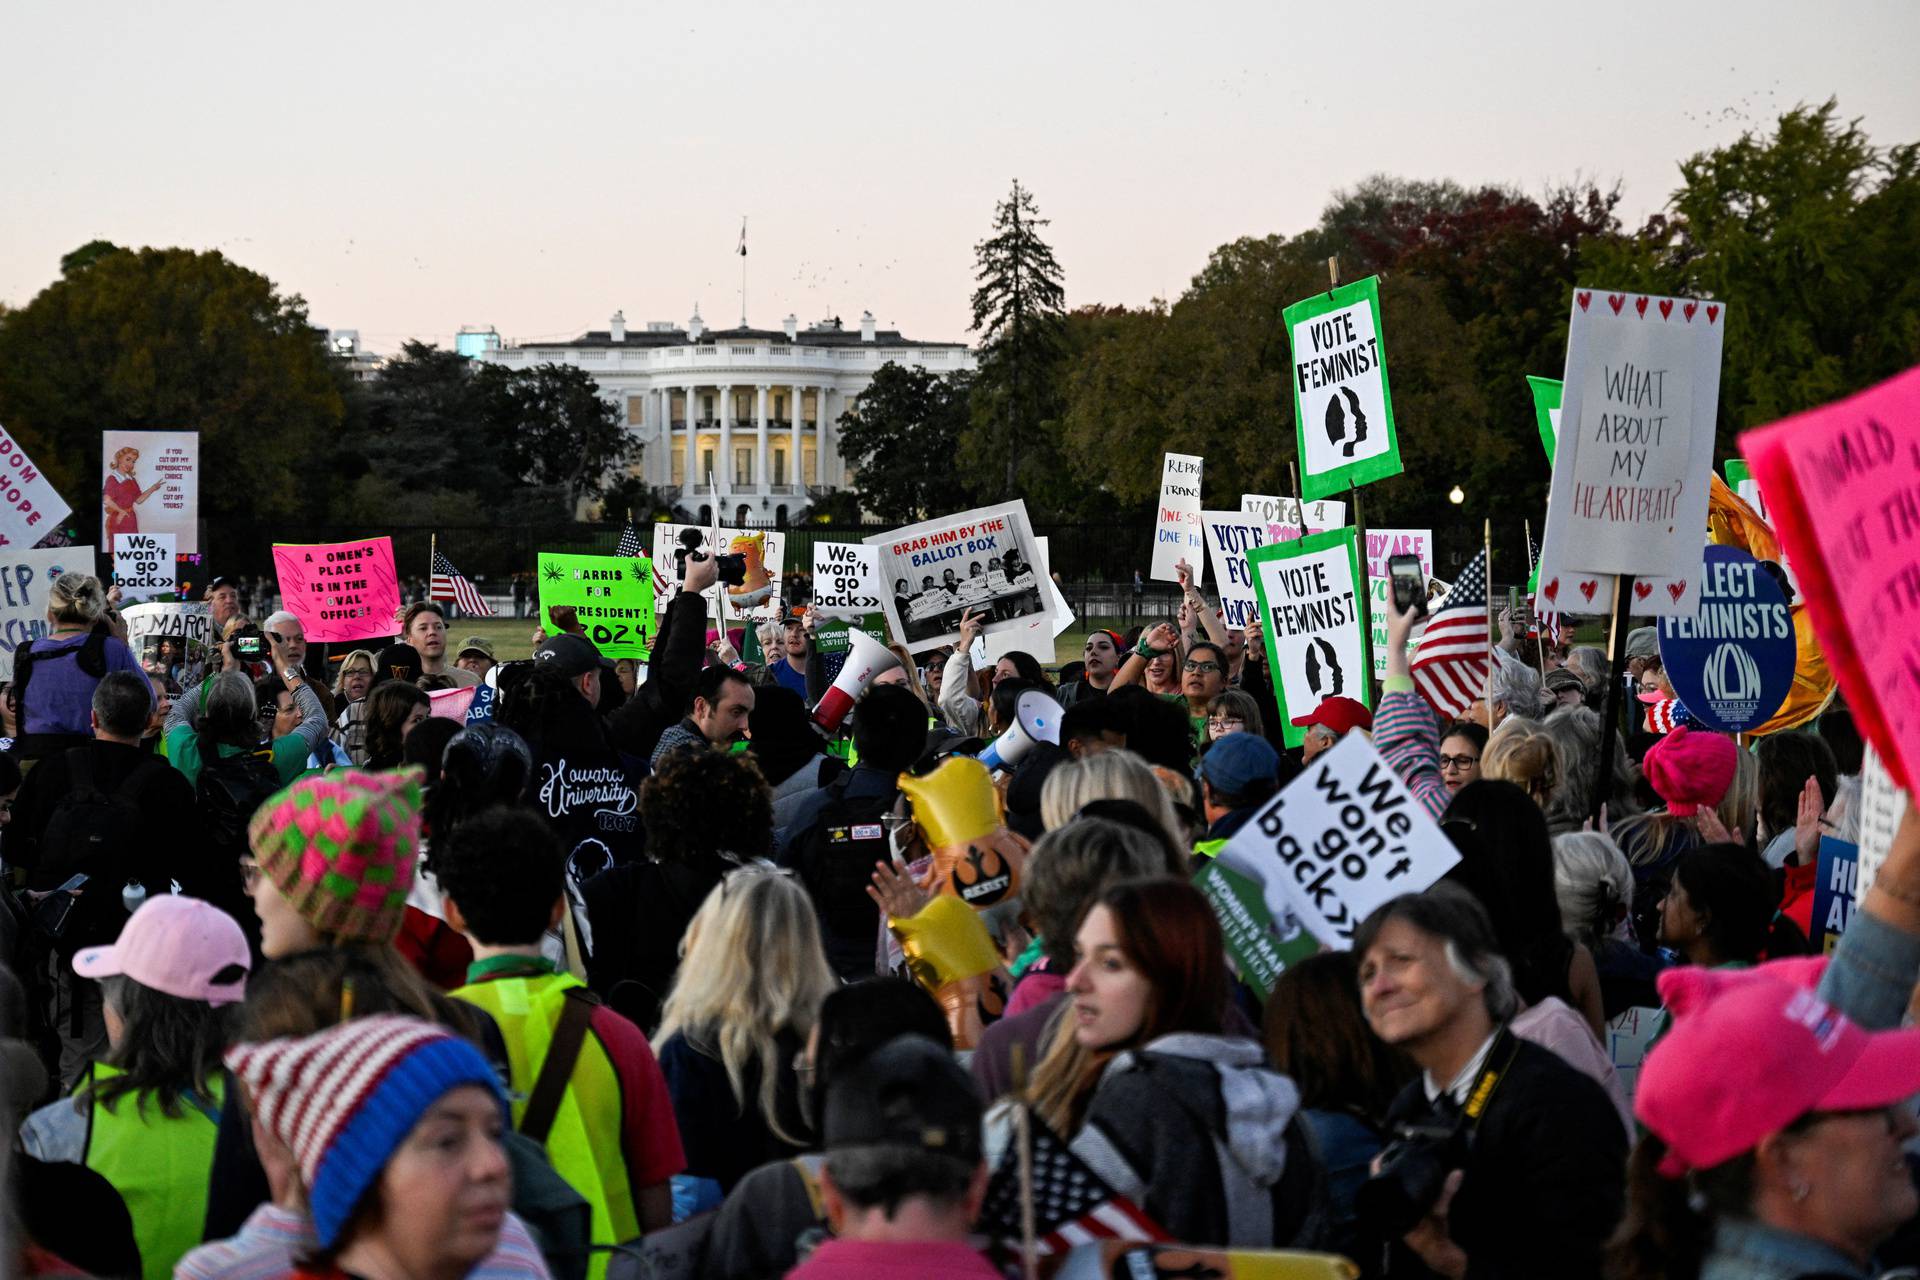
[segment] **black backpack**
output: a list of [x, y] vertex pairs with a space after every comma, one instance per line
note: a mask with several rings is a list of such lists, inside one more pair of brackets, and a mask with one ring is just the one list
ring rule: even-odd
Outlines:
[[202, 819], [208, 851], [224, 866], [238, 866], [238, 860], [248, 852], [247, 826], [260, 804], [283, 787], [269, 747], [223, 756], [209, 739], [201, 735], [202, 767], [196, 783], [196, 803]]
[[791, 855], [791, 863], [815, 904], [829, 961], [837, 974], [848, 981], [874, 977], [880, 911], [867, 893], [875, 863], [890, 858], [890, 844], [882, 817], [892, 809], [899, 795], [893, 788], [878, 796], [850, 799], [846, 796], [853, 774], [848, 771], [826, 787], [829, 797], [806, 839]]
[[[168, 768], [165, 762], [142, 760], [111, 793], [101, 787], [96, 779], [92, 748], [80, 747], [67, 750], [68, 785], [51, 814], [40, 840], [34, 879], [52, 887], [77, 874], [87, 875], [90, 881], [74, 905], [72, 916], [60, 933], [59, 949], [68, 955], [79, 948], [113, 942], [127, 917], [120, 893], [135, 869], [135, 854], [154, 833], [144, 832], [135, 797], [152, 768]], [[163, 891], [165, 886], [147, 885], [149, 892]]]

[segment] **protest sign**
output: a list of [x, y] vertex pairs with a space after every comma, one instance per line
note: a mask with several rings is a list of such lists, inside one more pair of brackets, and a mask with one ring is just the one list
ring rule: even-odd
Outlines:
[[138, 602], [177, 591], [175, 535], [168, 533], [123, 533], [116, 536], [113, 546], [113, 582], [122, 589], [122, 599]]
[[1698, 603], [1726, 309], [1716, 302], [1580, 289], [1573, 296], [1559, 431], [1540, 558], [1540, 593], [1555, 612], [1603, 613], [1612, 606], [1612, 575], [1635, 575], [1633, 613], [1640, 615], [1691, 615]]
[[48, 586], [63, 572], [72, 571], [89, 574], [94, 572], [93, 546], [49, 549], [9, 548], [0, 554], [0, 681], [13, 679], [14, 650], [52, 633], [46, 617]]
[[465, 722], [470, 725], [492, 720], [497, 694], [497, 687], [483, 683], [472, 688], [473, 696], [466, 713]]
[[1023, 501], [1017, 501], [953, 514], [870, 537], [863, 541], [878, 550], [882, 600], [891, 630], [914, 653], [957, 641], [961, 614], [968, 609], [986, 615], [986, 636], [1030, 626], [1035, 618], [1050, 623], [1054, 610], [1053, 594], [1042, 582], [1045, 575]]
[[542, 552], [537, 557], [539, 602], [538, 617], [549, 636], [557, 631], [547, 611], [553, 607], [572, 607], [589, 640], [609, 659], [629, 658], [644, 661], [649, 657], [657, 623], [654, 601], [655, 583], [652, 562], [645, 556], [624, 557]]
[[429, 691], [430, 706], [429, 717], [455, 720], [464, 725], [468, 720], [478, 686]]
[[1265, 518], [1241, 512], [1202, 512], [1202, 521], [1224, 623], [1230, 629], [1243, 629], [1259, 606], [1247, 555], [1251, 550], [1269, 544], [1268, 523]]
[[1820, 839], [1808, 938], [1817, 954], [1830, 954], [1850, 921], [1857, 901], [1856, 886], [1859, 857], [1859, 846], [1823, 834]]
[[1263, 898], [1260, 886], [1245, 876], [1216, 861], [1210, 860], [1192, 879], [1209, 902], [1221, 926], [1226, 948], [1238, 976], [1264, 1000], [1271, 997], [1277, 979], [1286, 967], [1320, 951], [1320, 943], [1291, 916], [1282, 917], [1285, 928], [1279, 926]]
[[1558, 380], [1528, 375], [1527, 379], [1532, 395], [1539, 435], [1550, 467], [1554, 464], [1560, 426], [1563, 384]]
[[1328, 696], [1346, 696], [1370, 706], [1368, 640], [1360, 621], [1361, 568], [1354, 530], [1343, 529], [1252, 549], [1247, 555], [1255, 583], [1269, 671], [1282, 715], [1281, 729], [1287, 746], [1299, 746], [1306, 732], [1291, 720], [1308, 715]]
[[827, 542], [816, 542], [813, 547], [813, 590], [812, 609], [824, 615], [853, 618], [883, 611], [879, 578], [878, 553], [876, 548], [862, 544]]
[[1192, 567], [1196, 587], [1203, 579], [1205, 559], [1201, 526], [1201, 487], [1203, 459], [1198, 456], [1168, 452], [1164, 455], [1162, 482], [1156, 517], [1150, 576], [1155, 581], [1178, 582], [1177, 563], [1184, 560]]
[[1695, 615], [1660, 618], [1657, 631], [1660, 659], [1676, 695], [1690, 715], [1708, 728], [1730, 733], [1750, 730], [1770, 720], [1790, 693], [1798, 656], [1797, 641], [1786, 599], [1775, 579], [1741, 548], [1714, 545], [1706, 548], [1700, 604]]
[[1894, 782], [1878, 752], [1869, 742], [1864, 749], [1861, 771], [1858, 875], [1857, 893], [1864, 898], [1888, 852], [1907, 805], [1907, 794]]
[[1895, 781], [1909, 792], [1920, 765], [1920, 584], [1920, 401], [1920, 369], [1914, 369], [1853, 397], [1742, 435], [1739, 444], [1763, 490], [1773, 498], [1776, 533], [1792, 561], [1813, 627], [1847, 704], [1866, 737], [1878, 749]]
[[297, 615], [308, 641], [328, 643], [392, 636], [398, 632], [396, 613], [400, 607], [400, 594], [390, 538], [377, 538], [325, 544], [273, 544], [273, 554], [283, 607]]
[[107, 430], [102, 432], [102, 449], [106, 473], [101, 496], [102, 546], [111, 549], [115, 534], [169, 532], [176, 537], [177, 554], [195, 555], [200, 549], [197, 544], [199, 433], [192, 431]]
[[1646, 1051], [1666, 1021], [1665, 1009], [1645, 1006], [1632, 1006], [1607, 1022], [1607, 1049], [1619, 1080], [1629, 1099], [1634, 1096], [1637, 1080]]
[[982, 669], [993, 664], [1008, 653], [1016, 651], [1028, 653], [1045, 666], [1058, 661], [1054, 640], [1074, 624], [1075, 616], [1070, 605], [1051, 576], [1049, 538], [1036, 536], [1035, 543], [1040, 557], [1039, 577], [1044, 583], [1052, 608], [1051, 616], [1034, 615], [1005, 630], [987, 632], [977, 639], [971, 654], [976, 667]]
[[[781, 616], [781, 598], [778, 581], [785, 564], [785, 532], [766, 529], [753, 530], [722, 527], [718, 531], [719, 554], [743, 556], [744, 566], [742, 581], [737, 584], [718, 584], [701, 593], [708, 603], [709, 617], [716, 593], [724, 591], [724, 619], [729, 622], [751, 619], [773, 620]], [[713, 531], [705, 526], [656, 523], [652, 559], [656, 612], [662, 612], [679, 593], [687, 551], [713, 555]]]
[[1284, 309], [1283, 316], [1291, 339], [1297, 451], [1301, 464], [1300, 490], [1304, 499], [1320, 498], [1399, 473], [1403, 470], [1396, 436], [1384, 354], [1376, 277], [1312, 295]]
[[1354, 732], [1320, 755], [1231, 838], [1216, 857], [1218, 862], [1260, 885], [1265, 902], [1276, 919], [1291, 913], [1320, 941], [1335, 949], [1347, 949], [1359, 924], [1374, 909], [1395, 895], [1425, 891], [1460, 859], [1454, 847], [1364, 735]]
[[1433, 573], [1432, 546], [1432, 530], [1368, 529], [1366, 533], [1366, 555], [1370, 608], [1369, 612], [1370, 646], [1373, 676], [1384, 680], [1387, 654], [1387, 593], [1390, 589], [1388, 578], [1388, 561], [1392, 556], [1409, 554], [1419, 556], [1424, 582], [1431, 581]]
[[28, 456], [22, 444], [0, 424], [0, 547], [32, 547], [63, 521], [72, 509]]
[[1266, 542], [1290, 541], [1302, 537], [1302, 525], [1307, 536], [1346, 526], [1346, 504], [1340, 501], [1320, 500], [1303, 504], [1289, 497], [1249, 494], [1242, 494], [1242, 512], [1264, 520], [1267, 527]]

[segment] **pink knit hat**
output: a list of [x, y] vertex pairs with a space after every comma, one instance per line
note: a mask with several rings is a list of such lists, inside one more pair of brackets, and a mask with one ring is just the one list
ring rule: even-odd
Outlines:
[[1713, 808], [1723, 800], [1736, 775], [1738, 749], [1729, 736], [1678, 726], [1647, 751], [1641, 768], [1654, 791], [1667, 803], [1667, 812], [1676, 817], [1690, 817], [1701, 807]]
[[1893, 1105], [1920, 1092], [1920, 1028], [1867, 1032], [1818, 999], [1811, 988], [1822, 965], [1784, 962], [1742, 971], [1679, 967], [1660, 974], [1657, 987], [1674, 1024], [1643, 1061], [1635, 1096], [1635, 1116], [1671, 1148], [1659, 1167], [1667, 1178], [1710, 1167], [1753, 1149], [1761, 1140], [1809, 1112], [1864, 1110]]
[[412, 768], [384, 773], [339, 770], [303, 778], [262, 804], [249, 826], [249, 842], [262, 873], [309, 923], [322, 932], [347, 941], [391, 942], [398, 933], [412, 882], [420, 832], [421, 770]]

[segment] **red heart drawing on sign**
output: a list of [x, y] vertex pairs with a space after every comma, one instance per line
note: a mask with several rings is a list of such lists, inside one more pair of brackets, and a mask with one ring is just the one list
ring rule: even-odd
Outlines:
[[1672, 299], [1662, 299], [1658, 305], [1663, 319], [1669, 319], [1674, 305]]
[[1667, 585], [1667, 589], [1673, 601], [1677, 603], [1686, 592], [1687, 583], [1684, 579]]
[[1583, 313], [1587, 310], [1591, 300], [1591, 293], [1587, 291], [1581, 291], [1576, 294], [1576, 301]]
[[1625, 296], [1615, 294], [1608, 297], [1608, 302], [1614, 313], [1619, 314], [1625, 302]]
[[1709, 305], [1706, 309], [1707, 315], [1710, 325], [1716, 320], [1719, 309], [1718, 305]]
[[1698, 303], [1690, 301], [1683, 306], [1683, 313], [1686, 320], [1690, 322], [1698, 308]]
[[1549, 602], [1553, 602], [1557, 600], [1557, 594], [1559, 586], [1559, 579], [1556, 577], [1542, 588], [1542, 594], [1547, 598]]
[[1643, 580], [1635, 583], [1635, 593], [1638, 598], [1644, 600], [1651, 594], [1653, 589], [1652, 584]]
[[1646, 296], [1642, 296], [1636, 300], [1636, 311], [1642, 317], [1644, 317], [1650, 300]]
[[1597, 580], [1588, 580], [1580, 583], [1578, 587], [1585, 598], [1589, 603], [1593, 600], [1597, 587]]

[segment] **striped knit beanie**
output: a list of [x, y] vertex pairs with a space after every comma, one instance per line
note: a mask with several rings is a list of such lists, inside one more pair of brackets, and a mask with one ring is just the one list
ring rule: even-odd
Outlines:
[[419, 769], [380, 773], [340, 770], [302, 778], [261, 805], [249, 827], [250, 844], [260, 870], [313, 927], [339, 940], [389, 943], [397, 936], [412, 883], [421, 825]]
[[478, 1085], [487, 1088], [507, 1115], [507, 1102], [493, 1070], [474, 1046], [432, 1024], [410, 1017], [382, 1015], [348, 1021], [309, 1036], [238, 1045], [225, 1054], [226, 1065], [245, 1086], [260, 1122], [291, 1150], [302, 1171], [319, 1246], [332, 1249], [366, 1191], [375, 1184], [384, 1166], [428, 1108], [457, 1086]]

